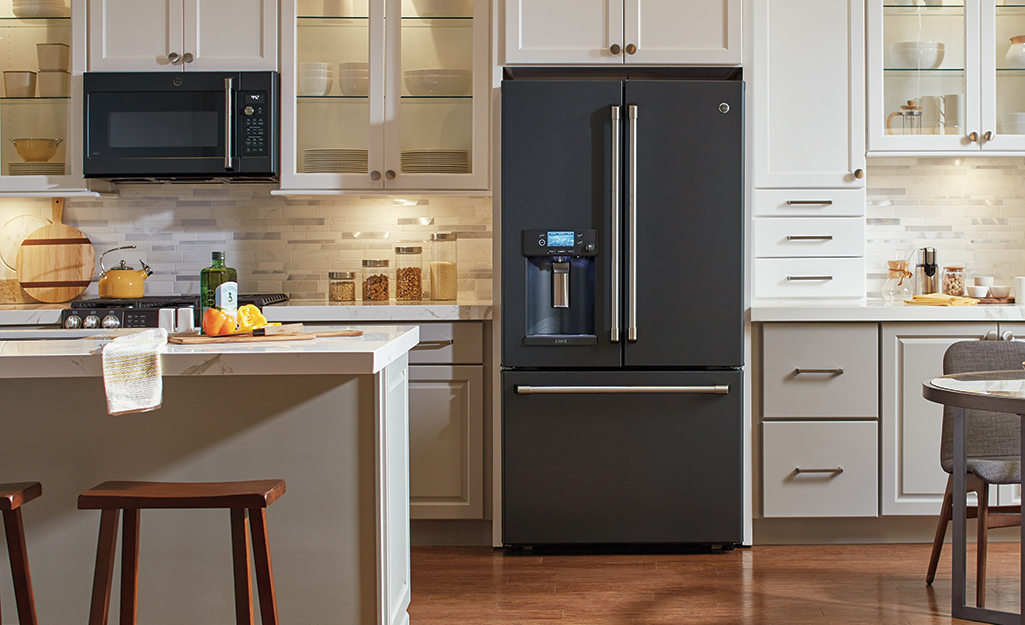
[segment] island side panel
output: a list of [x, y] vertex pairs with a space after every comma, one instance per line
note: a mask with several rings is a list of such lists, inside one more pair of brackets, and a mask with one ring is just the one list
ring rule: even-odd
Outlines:
[[381, 539], [381, 558], [380, 575], [383, 625], [405, 625], [409, 623], [408, 608], [411, 597], [409, 478], [408, 415], [408, 355], [403, 355], [385, 368], [378, 376], [378, 395], [381, 414], [377, 420], [381, 427], [378, 433], [378, 472], [382, 477], [378, 534]]

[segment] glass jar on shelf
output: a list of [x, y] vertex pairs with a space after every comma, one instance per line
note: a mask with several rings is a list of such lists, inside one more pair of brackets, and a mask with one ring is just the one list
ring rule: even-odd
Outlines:
[[456, 300], [458, 295], [457, 274], [457, 237], [456, 233], [433, 233], [431, 237], [429, 273], [430, 299], [435, 300], [447, 301]]
[[362, 301], [388, 301], [390, 297], [390, 261], [386, 259], [374, 258], [376, 259], [363, 259], [362, 264]]
[[944, 267], [943, 275], [941, 283], [941, 289], [943, 294], [962, 297], [966, 296], [966, 284], [964, 266], [953, 265]]
[[338, 302], [351, 302], [356, 300], [356, 273], [351, 271], [328, 272], [329, 284], [329, 301]]
[[422, 246], [399, 246], [395, 248], [396, 262], [396, 300], [419, 300], [423, 298]]

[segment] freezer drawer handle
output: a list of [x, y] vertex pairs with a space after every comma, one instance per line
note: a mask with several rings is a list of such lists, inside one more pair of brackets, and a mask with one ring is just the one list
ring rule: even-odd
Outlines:
[[799, 206], [803, 205], [812, 206], [831, 206], [833, 202], [830, 200], [787, 200], [785, 205], [792, 206]]
[[787, 235], [786, 240], [791, 241], [819, 240], [825, 241], [829, 241], [833, 239], [833, 235]]
[[838, 475], [844, 472], [844, 469], [842, 467], [830, 468], [807, 468], [795, 467], [795, 474], [808, 473], [826, 473], [831, 474]]
[[795, 375], [806, 374], [823, 374], [840, 375], [844, 373], [844, 368], [795, 368]]
[[516, 385], [515, 392], [520, 395], [539, 394], [646, 394], [654, 393], [673, 394], [728, 394], [730, 385], [690, 386], [540, 386]]
[[829, 275], [817, 276], [789, 276], [788, 274], [787, 279], [789, 281], [829, 281], [833, 280], [833, 276]]
[[429, 340], [421, 341], [411, 349], [414, 350], [441, 349], [454, 343], [454, 339], [449, 339], [447, 340]]

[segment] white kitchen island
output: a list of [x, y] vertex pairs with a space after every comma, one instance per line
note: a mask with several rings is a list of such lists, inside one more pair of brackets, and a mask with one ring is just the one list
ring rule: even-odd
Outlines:
[[[0, 482], [40, 481], [44, 495], [23, 508], [38, 616], [41, 623], [83, 622], [87, 619], [99, 521], [99, 512], [77, 510], [77, 494], [106, 480], [220, 481], [277, 478], [286, 480], [287, 494], [268, 508], [270, 544], [281, 623], [361, 625], [400, 625], [408, 622], [409, 586], [408, 401], [408, 351], [420, 340], [417, 327], [374, 325], [360, 337], [195, 346], [168, 345], [163, 356], [163, 406], [155, 411], [114, 417], [106, 413], [100, 354], [104, 339], [0, 341], [0, 394], [2, 398]], [[225, 510], [147, 510], [142, 512], [139, 584], [139, 621], [156, 625], [205, 622], [234, 622], [229, 516]], [[8, 569], [0, 566], [1, 622], [16, 622]], [[118, 612], [117, 590], [112, 595], [112, 611]]]

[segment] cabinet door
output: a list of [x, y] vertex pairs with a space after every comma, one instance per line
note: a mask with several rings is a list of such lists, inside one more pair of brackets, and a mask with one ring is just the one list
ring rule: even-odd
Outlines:
[[484, 417], [483, 394], [483, 366], [418, 366], [410, 366], [409, 397], [410, 512], [413, 519], [483, 519], [483, 421]]
[[1021, 2], [1012, 2], [984, 0], [982, 4], [981, 21], [981, 86], [982, 92], [981, 105], [980, 142], [984, 150], [1025, 150], [1025, 80], [1025, 44], [1011, 41], [1025, 32], [1025, 13]]
[[277, 16], [278, 8], [276, 0], [186, 0], [184, 9], [183, 54], [191, 53], [194, 59], [185, 66], [190, 71], [245, 71], [277, 69]]
[[865, 180], [856, 176], [856, 171], [865, 169], [864, 96], [864, 0], [824, 2], [820, 0], [762, 0], [754, 5], [754, 70], [748, 80], [753, 101], [754, 137], [754, 181], [757, 188], [864, 188]]
[[89, 71], [181, 71], [183, 64], [173, 65], [167, 56], [172, 53], [184, 55], [182, 38], [185, 0], [89, 0]]
[[[623, 64], [623, 24], [624, 9], [622, 0], [507, 0], [505, 4], [505, 64]], [[610, 48], [615, 44], [621, 50], [615, 54]]]
[[[742, 60], [741, 50], [742, 2], [738, 0], [690, 0], [684, 3], [677, 0], [625, 0], [623, 48], [625, 62], [632, 64], [740, 64]], [[807, 41], [807, 21], [803, 33]]]
[[882, 510], [884, 515], [938, 515], [947, 478], [939, 460], [943, 406], [923, 399], [922, 381], [942, 374], [942, 357], [948, 346], [960, 340], [976, 340], [997, 329], [993, 323], [890, 323], [882, 325]]

